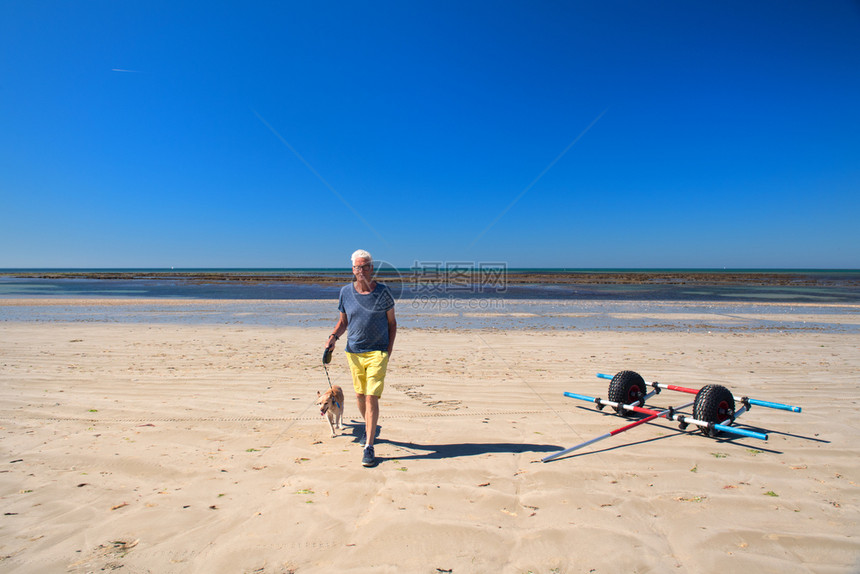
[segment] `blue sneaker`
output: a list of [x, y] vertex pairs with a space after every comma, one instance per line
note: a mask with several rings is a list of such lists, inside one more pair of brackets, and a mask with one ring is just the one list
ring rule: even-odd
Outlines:
[[[360, 446], [364, 449], [367, 445], [367, 437], [366, 430], [362, 432], [362, 436], [360, 440]], [[377, 425], [375, 434], [375, 438], [378, 439], [380, 435], [381, 427], [381, 425]]]
[[364, 452], [362, 460], [362, 465], [365, 467], [373, 467], [376, 463], [374, 447], [371, 445], [364, 448]]

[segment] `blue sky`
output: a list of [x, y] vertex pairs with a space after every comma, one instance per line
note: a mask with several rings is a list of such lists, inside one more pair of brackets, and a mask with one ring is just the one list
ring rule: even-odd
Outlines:
[[80, 2], [4, 0], [0, 13], [0, 267], [318, 267], [348, 265], [348, 255], [359, 246], [396, 265], [430, 261], [506, 262], [512, 267], [860, 267], [860, 6], [851, 1], [588, 2]]

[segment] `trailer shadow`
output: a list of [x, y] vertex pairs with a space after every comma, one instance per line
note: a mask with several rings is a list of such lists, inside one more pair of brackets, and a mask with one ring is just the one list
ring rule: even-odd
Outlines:
[[549, 463], [574, 458], [578, 458], [603, 453], [635, 446], [673, 438], [681, 433], [679, 433], [674, 435], [666, 435], [618, 445], [607, 447], [599, 449], [581, 452], [574, 452], [549, 461]]
[[743, 427], [753, 431], [764, 433], [770, 435], [775, 435], [822, 443], [830, 445], [831, 441], [814, 437], [807, 436], [784, 432], [771, 430], [749, 425], [743, 425]]
[[759, 443], [744, 443], [739, 441], [746, 439], [746, 437], [733, 436], [729, 436], [712, 438], [704, 437], [704, 435], [699, 435], [703, 438], [714, 441], [721, 444], [727, 443], [748, 449], [752, 451], [757, 451], [762, 453], [779, 454], [784, 454], [784, 451], [764, 447]]
[[[604, 453], [636, 446], [674, 438], [686, 435], [692, 435], [693, 433], [682, 431], [678, 429], [664, 425], [653, 425], [667, 430], [676, 431], [672, 434], [655, 437], [638, 441], [621, 444], [600, 449], [582, 452], [571, 453], [548, 462], [554, 462], [571, 458], [575, 458]], [[730, 443], [745, 448], [763, 453], [778, 454], [783, 454], [783, 452], [777, 450], [765, 448], [758, 444], [744, 443], [739, 441], [747, 437], [725, 437], [709, 438], [699, 434], [697, 438], [714, 441], [720, 443]]]
[[[699, 438], [708, 440], [723, 444], [727, 443], [763, 453], [778, 454], [783, 454], [783, 451], [763, 447], [760, 443], [754, 443], [740, 442], [749, 439], [735, 435], [727, 435], [716, 437], [709, 437], [693, 431], [685, 431], [680, 429], [675, 425], [671, 425], [664, 419], [660, 419], [660, 423], [656, 420], [649, 422], [648, 426], [660, 428], [669, 431], [673, 431], [672, 434], [645, 439], [638, 441], [619, 444], [600, 449], [571, 453], [555, 459], [551, 462], [597, 454], [673, 438], [686, 435], [695, 435]], [[776, 433], [755, 427], [743, 425], [743, 428], [763, 433], [780, 434], [785, 433]], [[618, 416], [611, 410], [607, 412], [597, 411], [606, 416], [617, 420]], [[646, 415], [639, 415], [626, 418], [630, 422], [634, 422]], [[579, 408], [592, 412], [594, 410], [579, 406]]]
[[[775, 431], [752, 425], [744, 424], [734, 424], [739, 428], [756, 432], [768, 435], [778, 435], [825, 443], [829, 444], [831, 442], [826, 440], [787, 433]], [[681, 434], [690, 434], [702, 436], [695, 432], [695, 427], [689, 427], [691, 430], [682, 430], [676, 425], [672, 427], [672, 422], [664, 418], [660, 418], [647, 423], [647, 425], [675, 431]], [[729, 442], [737, 444], [746, 437], [724, 433], [720, 436], [710, 438], [718, 442]], [[634, 422], [648, 415], [638, 413], [634, 413], [624, 418], [630, 422]], [[605, 417], [620, 418], [611, 408], [606, 410], [597, 410]], [[782, 452], [758, 447], [757, 450], [782, 454]], [[595, 412], [594, 410], [583, 406], [576, 407], [589, 412]]]

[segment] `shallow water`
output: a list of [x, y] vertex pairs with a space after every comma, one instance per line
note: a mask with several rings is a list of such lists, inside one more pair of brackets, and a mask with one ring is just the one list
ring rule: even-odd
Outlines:
[[[762, 330], [789, 332], [860, 333], [860, 316], [856, 307], [833, 305], [811, 305], [699, 302], [570, 300], [439, 299], [432, 301], [401, 298], [396, 307], [399, 326], [403, 328], [432, 329], [496, 329], [674, 331], [751, 332]], [[303, 327], [325, 329], [334, 325], [338, 314], [335, 300], [174, 300], [98, 301], [67, 300], [9, 302], [15, 304], [0, 304], [0, 321], [41, 322], [65, 322], [252, 325], [278, 327]]]
[[[755, 331], [762, 330], [855, 333], [860, 329], [860, 272], [821, 272], [770, 273], [759, 277], [761, 285], [733, 284], [706, 285], [682, 282], [693, 275], [674, 276], [674, 283], [655, 281], [653, 275], [631, 273], [643, 283], [623, 284], [559, 284], [553, 272], [530, 274], [543, 282], [536, 284], [499, 283], [492, 289], [472, 284], [391, 283], [392, 291], [397, 301], [398, 324], [406, 328], [443, 329], [491, 328], [496, 329]], [[113, 278], [70, 277], [43, 278], [0, 274], [0, 299], [10, 303], [0, 305], [0, 321], [162, 323], [187, 324], [227, 324], [329, 328], [337, 318], [336, 302], [341, 285], [285, 282], [280, 280], [219, 280], [177, 273], [164, 276], [141, 278], [122, 270]], [[312, 279], [332, 277], [333, 271], [312, 275]], [[219, 271], [221, 279], [243, 273]], [[345, 284], [349, 279], [348, 270], [340, 270]], [[813, 284], [797, 286], [792, 278]]]
[[[775, 281], [771, 284], [722, 284], [712, 285], [650, 282], [629, 284], [573, 284], [553, 283], [553, 274], [543, 275], [544, 282], [537, 284], [504, 283], [491, 287], [478, 285], [395, 283], [390, 284], [396, 298], [429, 301], [440, 299], [499, 299], [507, 301], [548, 299], [555, 300], [652, 301], [736, 301], [755, 302], [860, 304], [860, 273], [817, 275], [806, 273], [808, 277], [816, 277], [820, 283], [812, 286], [801, 286]], [[55, 297], [89, 298], [118, 297], [266, 300], [337, 299], [341, 284], [321, 284], [274, 281], [225, 281], [182, 278], [132, 278], [132, 274], [119, 273], [131, 277], [118, 279], [20, 277], [12, 275], [0, 275], [0, 298]], [[344, 276], [344, 284], [350, 280]]]

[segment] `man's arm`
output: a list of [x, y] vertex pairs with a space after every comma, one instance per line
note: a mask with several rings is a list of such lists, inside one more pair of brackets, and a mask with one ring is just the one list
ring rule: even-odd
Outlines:
[[397, 325], [396, 321], [394, 308], [393, 307], [386, 312], [387, 316], [389, 335], [388, 354], [389, 352], [389, 357], [393, 349], [395, 339], [397, 330]]
[[325, 348], [333, 349], [337, 340], [338, 340], [346, 330], [348, 325], [348, 321], [346, 313], [341, 313], [338, 322], [332, 332], [327, 341]]

